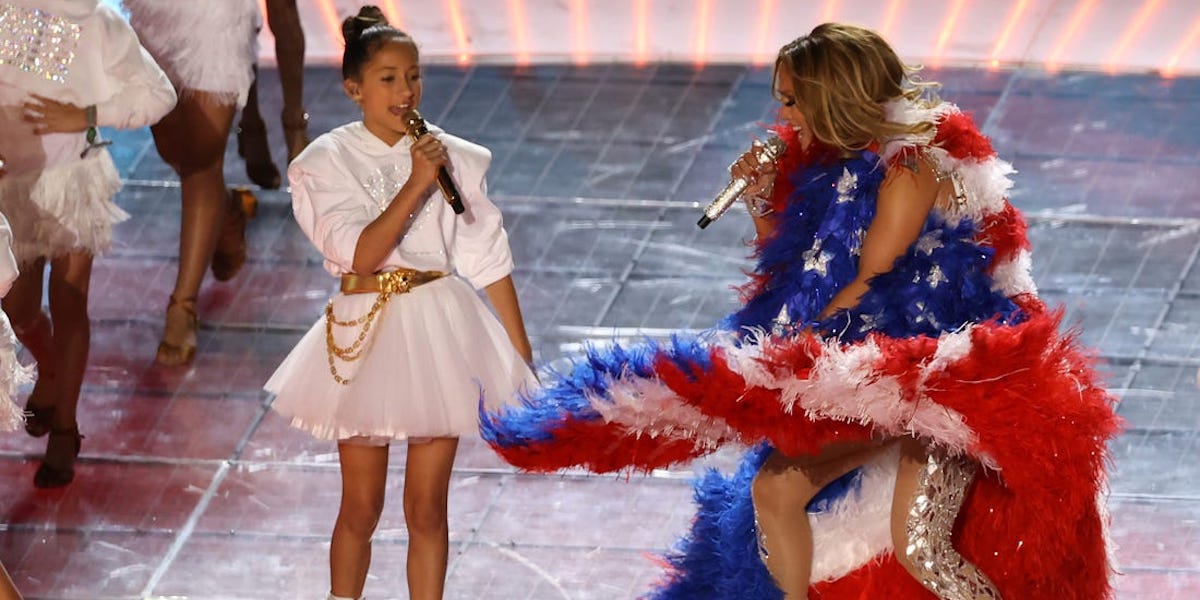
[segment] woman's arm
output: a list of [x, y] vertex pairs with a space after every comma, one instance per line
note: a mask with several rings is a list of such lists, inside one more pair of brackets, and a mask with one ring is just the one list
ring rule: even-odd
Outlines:
[[916, 160], [912, 166], [896, 166], [890, 167], [880, 187], [875, 215], [864, 237], [857, 274], [854, 280], [839, 291], [821, 313], [819, 318], [823, 319], [840, 310], [853, 308], [869, 288], [868, 280], [892, 269], [896, 259], [903, 255], [918, 238], [930, 211], [939, 195], [941, 185], [932, 166], [926, 160]]
[[352, 265], [354, 272], [361, 274], [375, 273], [407, 232], [414, 214], [426, 199], [439, 167], [446, 164], [447, 158], [445, 147], [432, 134], [426, 134], [414, 143], [411, 150], [413, 169], [409, 178], [382, 214], [364, 228], [356, 243]]
[[533, 361], [531, 345], [527, 336], [514, 284], [510, 275], [488, 285], [484, 289], [514, 347], [517, 351], [528, 364], [532, 365]]

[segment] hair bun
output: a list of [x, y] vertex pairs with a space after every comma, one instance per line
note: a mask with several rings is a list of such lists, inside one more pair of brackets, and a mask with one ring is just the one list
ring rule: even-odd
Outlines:
[[376, 6], [372, 5], [366, 5], [361, 8], [357, 15], [345, 19], [342, 24], [342, 31], [344, 39], [348, 43], [359, 38], [364, 31], [376, 26], [384, 26], [388, 25], [388, 21], [382, 10]]

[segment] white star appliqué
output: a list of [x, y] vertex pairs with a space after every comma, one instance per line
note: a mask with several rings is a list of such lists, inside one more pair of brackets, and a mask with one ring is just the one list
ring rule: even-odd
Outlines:
[[813, 247], [803, 253], [802, 256], [804, 260], [804, 269], [807, 271], [816, 271], [822, 276], [827, 276], [827, 266], [833, 256], [821, 250], [821, 240], [815, 240]]
[[838, 194], [837, 203], [843, 203], [848, 202], [854, 199], [853, 194], [858, 189], [858, 178], [856, 174], [851, 173], [848, 169], [844, 167], [843, 172], [836, 185]]
[[942, 248], [944, 244], [937, 238], [936, 232], [930, 232], [921, 237], [916, 243], [915, 248], [919, 251], [929, 256], [935, 249]]

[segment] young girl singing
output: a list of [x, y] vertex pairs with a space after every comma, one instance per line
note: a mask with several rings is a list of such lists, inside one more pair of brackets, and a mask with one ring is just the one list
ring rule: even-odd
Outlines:
[[[295, 219], [325, 258], [325, 269], [340, 279], [341, 292], [331, 299], [323, 316], [292, 351], [264, 387], [277, 395], [273, 408], [318, 438], [337, 439], [342, 473], [342, 502], [330, 545], [331, 598], [359, 598], [370, 562], [370, 541], [383, 507], [389, 442], [408, 441], [403, 504], [409, 536], [407, 575], [411, 599], [441, 599], [448, 559], [447, 493], [459, 436], [478, 433], [477, 401], [504, 400], [531, 379], [531, 352], [511, 277], [512, 259], [500, 213], [487, 197], [485, 178], [490, 151], [433, 127], [414, 142], [407, 135], [406, 115], [420, 105], [422, 86], [417, 47], [411, 37], [388, 25], [379, 9], [368, 6], [342, 24], [346, 43], [342, 67], [345, 93], [362, 109], [362, 119], [319, 137], [289, 166]], [[440, 166], [451, 170], [466, 209], [457, 216], [434, 183]], [[484, 290], [500, 318], [498, 323], [474, 290]]]
[[[89, 351], [90, 328], [86, 306], [93, 256], [109, 247], [112, 225], [129, 217], [112, 201], [121, 181], [96, 127], [137, 128], [159, 121], [174, 105], [177, 97], [167, 78], [141, 46], [131, 27], [112, 9], [96, 0], [11, 0], [0, 9], [0, 88], [0, 153], [6, 157], [6, 176], [0, 182], [0, 209], [11, 222], [14, 237], [12, 249], [22, 270], [3, 303], [17, 337], [38, 362], [38, 378], [27, 404], [26, 431], [35, 436], [49, 435], [45, 457], [33, 480], [38, 487], [59, 487], [72, 481], [81, 438], [76, 421], [76, 409]], [[43, 271], [49, 262], [49, 317], [42, 312]]]

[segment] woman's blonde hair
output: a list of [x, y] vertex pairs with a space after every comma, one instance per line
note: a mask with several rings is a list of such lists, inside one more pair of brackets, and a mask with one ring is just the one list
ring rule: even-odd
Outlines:
[[936, 83], [919, 81], [915, 74], [920, 68], [905, 65], [886, 41], [876, 33], [866, 28], [836, 23], [826, 23], [781, 48], [775, 63], [773, 89], [782, 77], [788, 77], [809, 127], [816, 139], [845, 150], [863, 150], [876, 141], [883, 143], [898, 136], [927, 133], [935, 127], [934, 123], [897, 123], [888, 121], [884, 103], [899, 99], [936, 101]]

